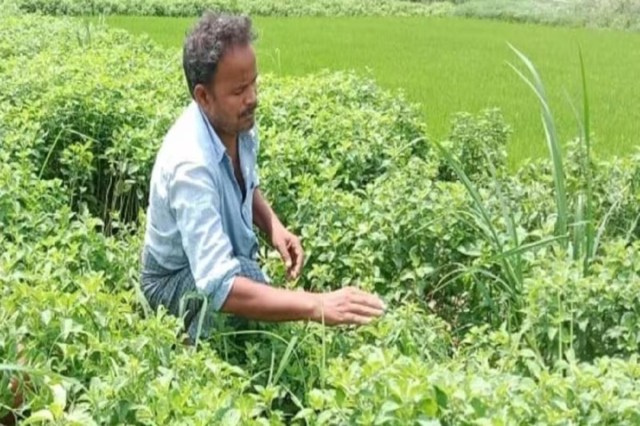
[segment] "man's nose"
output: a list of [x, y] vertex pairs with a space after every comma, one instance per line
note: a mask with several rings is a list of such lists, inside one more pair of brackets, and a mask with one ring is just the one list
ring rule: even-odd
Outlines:
[[255, 84], [249, 88], [247, 96], [245, 99], [245, 104], [247, 105], [251, 105], [257, 102], [257, 88]]

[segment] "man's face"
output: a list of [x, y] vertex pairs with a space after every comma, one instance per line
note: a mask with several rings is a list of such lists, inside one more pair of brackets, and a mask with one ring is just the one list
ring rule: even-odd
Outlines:
[[257, 73], [256, 58], [253, 47], [249, 45], [243, 45], [234, 47], [226, 51], [218, 64], [218, 68], [213, 80], [206, 88], [196, 89], [196, 98], [203, 107], [216, 130], [229, 135], [234, 135], [252, 128], [255, 122], [254, 114], [257, 106]]

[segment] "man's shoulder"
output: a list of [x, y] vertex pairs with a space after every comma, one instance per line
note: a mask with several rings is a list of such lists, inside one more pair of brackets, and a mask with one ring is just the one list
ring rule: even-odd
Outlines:
[[192, 102], [185, 108], [169, 129], [164, 137], [162, 149], [171, 151], [175, 154], [189, 154], [191, 149], [198, 144], [201, 137], [200, 123], [198, 119], [197, 106]]
[[157, 161], [167, 173], [173, 171], [182, 164], [207, 165], [210, 161], [210, 154], [205, 150], [202, 141], [203, 135], [196, 104], [193, 102], [186, 107], [167, 132], [164, 138], [158, 154]]

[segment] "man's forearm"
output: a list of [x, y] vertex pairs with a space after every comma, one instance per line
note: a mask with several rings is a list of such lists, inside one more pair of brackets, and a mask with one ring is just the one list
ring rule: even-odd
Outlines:
[[260, 190], [256, 188], [253, 198], [253, 214], [254, 218], [253, 220], [256, 226], [270, 238], [273, 233], [274, 227], [283, 226], [275, 213], [269, 204], [263, 196]]
[[224, 312], [259, 321], [282, 321], [313, 320], [319, 304], [318, 295], [307, 292], [286, 290], [255, 282], [245, 277], [237, 277], [227, 298], [221, 309]]

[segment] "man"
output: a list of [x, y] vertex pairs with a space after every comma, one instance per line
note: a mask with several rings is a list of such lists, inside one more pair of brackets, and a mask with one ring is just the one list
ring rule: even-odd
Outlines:
[[299, 238], [286, 229], [261, 193], [256, 162], [259, 145], [254, 116], [258, 104], [256, 82], [258, 77], [251, 24], [249, 18], [205, 13], [186, 38], [183, 51], [183, 66], [188, 88], [193, 100], [168, 132], [158, 153], [152, 174], [143, 255], [142, 290], [153, 309], [163, 304], [174, 315], [185, 315], [185, 325], [191, 338], [195, 337], [199, 315], [205, 320], [202, 332], [206, 337], [216, 312], [228, 313], [235, 317], [264, 321], [311, 320], [331, 325], [346, 324], [365, 324], [383, 313], [384, 306], [380, 298], [351, 287], [328, 293], [294, 291], [273, 287], [256, 262], [258, 246], [253, 224], [263, 232], [286, 264], [288, 278], [299, 277], [305, 257]]

